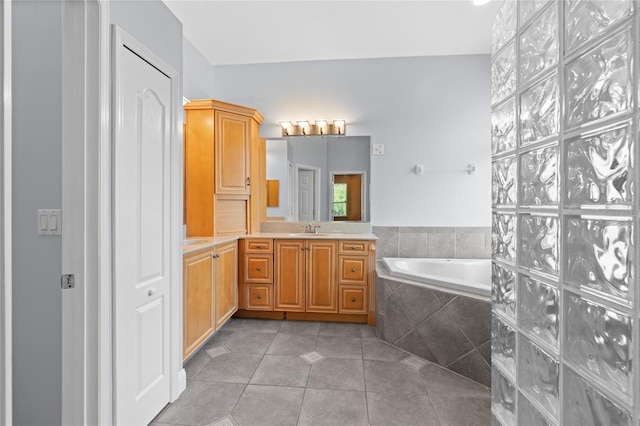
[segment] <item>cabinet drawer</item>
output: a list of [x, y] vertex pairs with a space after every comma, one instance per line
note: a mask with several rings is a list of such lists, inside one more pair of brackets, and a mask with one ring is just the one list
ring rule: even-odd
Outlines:
[[273, 289], [272, 285], [266, 284], [245, 284], [245, 309], [251, 310], [273, 311]]
[[353, 284], [366, 285], [367, 281], [367, 272], [368, 256], [340, 256], [339, 260], [340, 268], [340, 284]]
[[363, 240], [341, 240], [339, 250], [340, 254], [351, 254], [355, 253], [368, 254], [368, 249], [369, 241]]
[[355, 286], [341, 285], [339, 291], [339, 313], [344, 314], [367, 314], [367, 287]]
[[246, 253], [273, 253], [273, 239], [246, 239], [245, 242], [244, 249]]
[[246, 254], [244, 257], [244, 282], [263, 283], [273, 283], [273, 256], [270, 254]]

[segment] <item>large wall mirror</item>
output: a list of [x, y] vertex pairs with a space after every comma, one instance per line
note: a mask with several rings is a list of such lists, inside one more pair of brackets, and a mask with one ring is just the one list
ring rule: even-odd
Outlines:
[[267, 220], [303, 221], [369, 221], [370, 215], [369, 192], [370, 168], [370, 136], [349, 137], [345, 136], [337, 137], [309, 136], [267, 140], [266, 160], [267, 164]]

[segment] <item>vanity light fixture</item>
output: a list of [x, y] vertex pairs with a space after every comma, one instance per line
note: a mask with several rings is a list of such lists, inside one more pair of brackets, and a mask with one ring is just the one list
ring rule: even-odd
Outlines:
[[301, 132], [303, 136], [309, 135], [310, 131], [310, 125], [308, 121], [298, 121], [297, 124], [300, 129]]
[[291, 121], [278, 121], [282, 128], [282, 136], [309, 136], [313, 135], [336, 136], [341, 136], [346, 134], [346, 121], [341, 119], [342, 120], [334, 120], [331, 125], [327, 120], [316, 120], [315, 122], [303, 121], [299, 121], [295, 122]]

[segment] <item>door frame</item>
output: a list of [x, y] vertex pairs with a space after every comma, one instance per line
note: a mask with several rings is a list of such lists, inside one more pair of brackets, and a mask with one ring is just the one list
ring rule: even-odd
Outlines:
[[314, 172], [314, 194], [315, 212], [313, 220], [318, 221], [320, 220], [321, 202], [321, 168], [302, 164], [296, 164], [295, 169], [294, 188], [295, 200], [294, 204], [295, 220], [300, 222], [299, 215], [299, 170], [308, 170]]
[[361, 208], [362, 212], [362, 217], [361, 221], [366, 221], [367, 215], [367, 201], [366, 197], [367, 191], [367, 171], [329, 171], [329, 178], [329, 221], [333, 221], [333, 211], [332, 207], [333, 203], [333, 184], [335, 175], [361, 175], [361, 196], [362, 204]]
[[63, 130], [62, 207], [64, 214], [62, 225], [62, 273], [75, 273], [76, 288], [62, 291], [62, 424], [113, 424], [114, 414], [113, 340], [112, 271], [112, 124], [116, 117], [112, 89], [113, 65], [118, 43], [125, 43], [140, 56], [170, 77], [172, 94], [171, 123], [171, 221], [171, 266], [170, 361], [171, 401], [175, 400], [186, 387], [186, 373], [182, 366], [181, 349], [181, 294], [182, 282], [181, 259], [182, 221], [181, 198], [182, 145], [179, 126], [181, 121], [180, 77], [178, 73], [118, 28], [110, 25], [109, 0], [63, 0]]
[[0, 256], [0, 325], [0, 390], [0, 424], [13, 424], [12, 409], [12, 159], [12, 58], [12, 8], [12, 1], [3, 1], [0, 7], [0, 21], [3, 29], [0, 35], [0, 72], [3, 102], [0, 107], [0, 126], [2, 130], [0, 150], [0, 176], [2, 199], [0, 210], [0, 234], [2, 238], [2, 256]]

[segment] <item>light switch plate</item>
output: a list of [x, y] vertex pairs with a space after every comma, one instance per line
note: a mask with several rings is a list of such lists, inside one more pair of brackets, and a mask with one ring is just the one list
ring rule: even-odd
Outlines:
[[38, 209], [37, 214], [37, 235], [61, 235], [61, 209]]
[[373, 144], [372, 147], [373, 155], [384, 155], [384, 144]]

